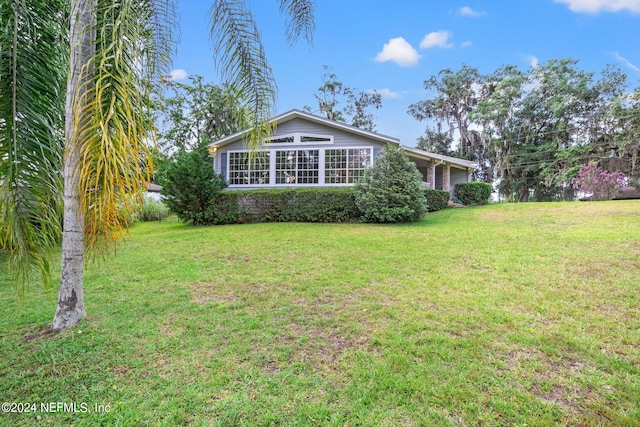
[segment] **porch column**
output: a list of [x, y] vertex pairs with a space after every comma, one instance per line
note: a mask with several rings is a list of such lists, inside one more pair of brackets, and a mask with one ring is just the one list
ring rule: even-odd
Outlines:
[[450, 193], [450, 197], [451, 199], [450, 179], [450, 174], [451, 168], [450, 164], [444, 164], [443, 167], [443, 173], [442, 184], [443, 190], [447, 191]]
[[428, 162], [426, 170], [427, 173], [426, 180], [429, 184], [430, 188], [433, 189], [435, 184], [434, 181], [434, 171], [433, 162]]
[[436, 168], [439, 163], [436, 164], [436, 163], [432, 161], [430, 171], [431, 169], [431, 189], [436, 189]]

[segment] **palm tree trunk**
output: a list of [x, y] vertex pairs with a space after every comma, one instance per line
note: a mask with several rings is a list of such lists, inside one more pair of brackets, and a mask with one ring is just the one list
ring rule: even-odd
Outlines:
[[90, 84], [94, 69], [90, 61], [94, 57], [95, 39], [94, 24], [95, 20], [96, 0], [72, 0], [71, 5], [70, 34], [70, 67], [67, 84], [65, 122], [65, 151], [63, 168], [64, 190], [63, 197], [64, 209], [62, 243], [62, 270], [57, 309], [53, 321], [53, 330], [61, 330], [75, 325], [86, 315], [84, 303], [83, 282], [84, 258], [84, 216], [80, 210], [78, 176], [78, 167], [81, 161], [80, 153], [81, 141], [79, 131], [90, 117], [88, 112], [83, 109], [81, 115], [77, 114], [78, 108], [91, 96], [92, 88]]

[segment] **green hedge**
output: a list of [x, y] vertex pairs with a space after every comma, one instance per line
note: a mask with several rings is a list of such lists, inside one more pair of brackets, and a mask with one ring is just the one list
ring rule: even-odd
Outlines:
[[426, 189], [424, 191], [428, 206], [428, 211], [431, 212], [438, 211], [444, 209], [448, 207], [448, 202], [450, 199], [450, 194], [448, 191], [440, 190]]
[[257, 222], [344, 222], [357, 221], [360, 215], [356, 207], [351, 188], [320, 188], [306, 189], [293, 189], [252, 190], [242, 191], [222, 191], [216, 197], [212, 214], [215, 224], [227, 224]]
[[492, 186], [490, 183], [480, 182], [469, 182], [456, 184], [454, 192], [456, 197], [466, 205], [486, 204], [488, 201], [492, 191]]

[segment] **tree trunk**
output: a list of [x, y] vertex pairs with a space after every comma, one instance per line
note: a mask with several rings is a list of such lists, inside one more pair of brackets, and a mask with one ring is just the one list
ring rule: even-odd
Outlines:
[[87, 84], [92, 78], [94, 69], [91, 63], [95, 49], [95, 34], [94, 29], [96, 0], [72, 0], [71, 5], [70, 28], [70, 68], [67, 84], [65, 122], [65, 152], [63, 164], [64, 191], [63, 195], [64, 209], [62, 241], [62, 270], [57, 309], [52, 324], [54, 330], [61, 330], [75, 325], [86, 315], [84, 303], [83, 284], [84, 256], [84, 217], [80, 209], [80, 198], [78, 182], [78, 171], [81, 160], [80, 151], [82, 142], [77, 132], [90, 117], [90, 112], [83, 111], [83, 116], [78, 116], [74, 111], [78, 105], [82, 105], [91, 96], [91, 85]]

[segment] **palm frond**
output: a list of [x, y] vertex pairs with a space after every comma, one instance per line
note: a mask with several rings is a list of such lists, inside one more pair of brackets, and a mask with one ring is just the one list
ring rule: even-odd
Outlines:
[[[153, 167], [148, 145], [156, 139], [150, 109], [150, 99], [155, 87], [154, 78], [166, 71], [174, 44], [170, 32], [174, 24], [173, 5], [168, 1], [156, 1], [122, 0], [118, 2], [99, 0], [96, 27], [96, 49], [93, 63], [95, 76], [86, 86], [91, 95], [74, 106], [77, 139], [79, 143], [80, 159], [76, 173], [78, 177], [80, 194], [80, 208], [84, 215], [86, 245], [90, 251], [110, 246], [126, 235], [132, 211], [142, 204], [142, 197], [151, 176]], [[89, 114], [93, 117], [84, 123], [81, 118]]]
[[64, 90], [66, 79], [66, 61], [68, 49], [65, 41], [66, 4], [64, 0], [0, 1], [0, 247], [10, 251], [10, 271], [17, 284], [21, 296], [35, 269], [39, 271], [45, 285], [50, 285], [51, 249], [58, 239], [61, 231], [61, 193], [62, 183], [60, 173], [64, 141], [63, 123], [64, 109]]
[[263, 139], [267, 138], [271, 131], [271, 126], [268, 121], [273, 114], [276, 97], [276, 85], [272, 70], [267, 61], [260, 34], [250, 11], [242, 0], [215, 0], [210, 10], [211, 24], [210, 36], [213, 44], [214, 54], [214, 60], [223, 77], [238, 93], [245, 106], [248, 110], [252, 121], [252, 129], [247, 144], [254, 153]]
[[292, 46], [301, 36], [309, 45], [313, 45], [313, 36], [315, 29], [315, 6], [313, 1], [309, 0], [280, 0], [280, 11], [288, 16], [286, 31], [287, 40]]

